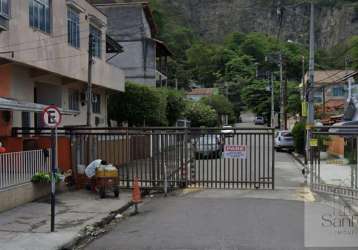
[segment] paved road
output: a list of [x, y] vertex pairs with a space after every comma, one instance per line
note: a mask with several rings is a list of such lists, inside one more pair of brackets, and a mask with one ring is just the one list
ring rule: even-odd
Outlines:
[[[188, 189], [181, 193], [165, 198], [155, 198], [147, 200], [140, 208], [141, 214], [129, 218], [116, 225], [112, 231], [88, 245], [86, 249], [196, 249], [280, 250], [326, 249], [324, 248], [305, 248], [305, 240], [315, 237], [322, 242], [314, 242], [313, 246], [333, 246], [335, 240], [333, 236], [331, 240], [326, 236], [316, 236], [315, 231], [320, 229], [320, 221], [312, 225], [314, 231], [310, 230], [311, 224], [306, 220], [313, 221], [319, 219], [323, 210], [313, 206], [322, 204], [314, 202], [315, 197], [303, 187], [304, 180], [300, 172], [301, 168], [290, 155], [283, 153], [276, 153], [276, 190], [223, 190], [201, 189]], [[346, 249], [340, 247], [330, 249]]]

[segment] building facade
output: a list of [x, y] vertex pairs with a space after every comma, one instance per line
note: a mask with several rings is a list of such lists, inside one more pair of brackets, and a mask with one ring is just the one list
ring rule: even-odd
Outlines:
[[89, 59], [89, 38], [92, 37], [92, 45], [93, 59], [91, 76], [93, 85], [92, 106], [92, 126], [107, 126], [107, 99], [109, 95], [117, 91], [124, 91], [124, 73], [120, 68], [106, 62], [108, 47], [106, 42], [107, 24], [107, 19], [104, 14], [85, 0], [0, 0], [0, 103], [0, 136], [9, 135], [12, 126], [25, 127], [42, 127], [39, 113], [44, 105], [54, 104], [61, 108], [64, 114], [62, 126], [86, 126], [88, 65]]
[[99, 9], [105, 13], [108, 18], [108, 31], [111, 37], [123, 47], [123, 53], [112, 59], [109, 62], [125, 70], [126, 80], [152, 86], [165, 86], [167, 83], [167, 58], [172, 55], [163, 42], [154, 38], [158, 32], [149, 5], [146, 1], [115, 0], [101, 1], [91, 0]]

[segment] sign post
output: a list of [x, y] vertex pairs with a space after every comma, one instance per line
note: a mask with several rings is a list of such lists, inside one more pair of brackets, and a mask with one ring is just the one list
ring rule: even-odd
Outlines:
[[54, 232], [55, 228], [55, 187], [56, 183], [57, 163], [57, 127], [60, 125], [62, 118], [61, 114], [59, 110], [56, 106], [52, 105], [50, 105], [43, 110], [42, 114], [42, 118], [44, 123], [47, 127], [51, 128], [51, 232]]

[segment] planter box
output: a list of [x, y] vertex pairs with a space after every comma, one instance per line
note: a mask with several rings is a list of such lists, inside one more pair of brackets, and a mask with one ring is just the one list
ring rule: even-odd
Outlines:
[[[24, 183], [26, 184], [19, 185], [5, 189], [0, 191], [0, 212], [11, 209], [16, 207], [33, 201], [44, 197], [50, 194], [50, 184], [38, 183], [37, 184], [31, 183]], [[56, 192], [62, 192], [66, 191], [66, 186], [64, 182], [56, 184]]]

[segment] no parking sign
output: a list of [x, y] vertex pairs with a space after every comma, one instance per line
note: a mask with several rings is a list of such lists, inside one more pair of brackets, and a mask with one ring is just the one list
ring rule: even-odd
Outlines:
[[57, 106], [53, 105], [49, 105], [43, 110], [42, 115], [43, 124], [52, 129], [51, 136], [51, 232], [54, 232], [55, 228], [55, 186], [56, 182], [55, 177], [57, 173], [57, 127], [61, 124], [62, 116], [60, 111]]
[[57, 106], [53, 105], [50, 105], [45, 108], [42, 113], [42, 119], [45, 125], [51, 128], [57, 128], [60, 124], [62, 120], [62, 116], [60, 111]]
[[247, 145], [225, 145], [224, 148], [224, 158], [228, 158], [231, 159], [235, 158], [242, 159], [246, 159], [247, 157]]

